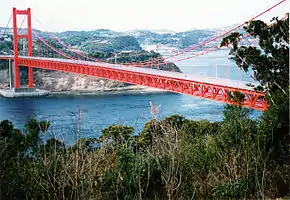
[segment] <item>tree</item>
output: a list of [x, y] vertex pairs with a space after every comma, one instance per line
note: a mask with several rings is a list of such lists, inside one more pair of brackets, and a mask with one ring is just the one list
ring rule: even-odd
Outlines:
[[259, 43], [259, 47], [245, 46], [239, 46], [238, 43], [242, 34], [235, 32], [224, 38], [221, 43], [221, 46], [225, 46], [233, 43], [233, 47], [230, 52], [230, 58], [236, 62], [237, 66], [247, 72], [252, 68], [256, 80], [258, 80], [265, 90], [266, 89], [269, 95], [278, 90], [282, 91], [285, 94], [289, 85], [289, 18], [282, 20], [278, 20], [277, 18], [273, 18], [274, 24], [268, 25], [262, 21], [258, 20], [249, 22], [244, 28], [247, 33], [254, 38], [258, 39]]
[[289, 78], [289, 12], [285, 19], [279, 21], [278, 18], [273, 18], [271, 25], [268, 25], [262, 21], [258, 20], [247, 23], [244, 29], [250, 36], [258, 40], [258, 46], [240, 46], [239, 42], [242, 35], [238, 33], [233, 33], [222, 40], [221, 45], [222, 46], [233, 44], [233, 47], [230, 52], [230, 57], [237, 65], [240, 68], [247, 72], [252, 69], [254, 73], [254, 77], [260, 84], [262, 90], [266, 93], [266, 97], [269, 103], [269, 109], [263, 113], [260, 121], [259, 130], [266, 137], [266, 149], [270, 158], [281, 164], [287, 164], [289, 160]]
[[103, 129], [102, 132], [100, 139], [104, 142], [108, 141], [113, 143], [114, 147], [116, 145], [121, 145], [127, 147], [131, 141], [132, 139], [132, 134], [134, 131], [134, 129], [132, 127], [119, 125], [110, 125], [110, 126]]

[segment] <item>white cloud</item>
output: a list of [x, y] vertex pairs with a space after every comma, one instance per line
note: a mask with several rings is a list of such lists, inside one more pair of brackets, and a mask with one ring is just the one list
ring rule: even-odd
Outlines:
[[[240, 23], [244, 22], [259, 13], [278, 2], [280, 0], [141, 0], [48, 0], [3, 0], [6, 2], [1, 2], [0, 21], [0, 26], [5, 26], [12, 11], [13, 5], [19, 9], [25, 9], [30, 6], [33, 13], [49, 31], [79, 30], [90, 30], [100, 28], [106, 28], [116, 30], [145, 29], [169, 29], [178, 31], [196, 28], [212, 28]], [[265, 15], [262, 20], [269, 20], [274, 16], [284, 16], [289, 9], [288, 1]], [[43, 29], [34, 18], [32, 24], [33, 28]]]

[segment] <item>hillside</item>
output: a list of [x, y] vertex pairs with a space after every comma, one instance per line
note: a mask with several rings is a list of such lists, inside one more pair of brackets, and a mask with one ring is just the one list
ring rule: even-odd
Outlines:
[[[52, 33], [65, 42], [69, 44], [74, 48], [88, 52], [102, 51], [107, 52], [134, 51], [138, 51], [142, 49], [151, 50], [149, 46], [154, 46], [160, 49], [164, 48], [183, 49], [193, 45], [196, 45], [211, 38], [219, 35], [231, 29], [237, 25], [233, 25], [214, 29], [200, 29], [190, 30], [182, 32], [175, 32], [167, 30], [137, 30], [125, 32], [119, 32], [107, 29], [98, 29], [90, 31], [68, 31], [57, 33]], [[50, 37], [50, 34], [37, 30], [35, 30], [40, 36], [46, 39]], [[216, 41], [214, 41], [206, 45], [206, 47], [217, 47], [221, 40], [219, 39]], [[0, 27], [0, 35], [5, 29]], [[237, 32], [243, 32], [243, 29], [238, 29]], [[12, 29], [8, 29], [7, 32], [12, 33]]]
[[[144, 87], [135, 86], [125, 83], [103, 79], [98, 79], [94, 77], [82, 76], [54, 71], [47, 71], [38, 69], [34, 69], [34, 80], [36, 88], [45, 89], [54, 92], [70, 92], [74, 91], [81, 92], [116, 91], [122, 90], [143, 89]], [[89, 48], [89, 56], [107, 62], [115, 62], [119, 63], [147, 61], [155, 58], [162, 57], [159, 53], [144, 51], [134, 37], [128, 36], [120, 36], [116, 37], [112, 36], [113, 37], [107, 37], [107, 43], [103, 42], [103, 46], [101, 46], [88, 40], [81, 44], [81, 46]], [[47, 57], [60, 57], [56, 53], [51, 50], [46, 48], [40, 41], [34, 41], [33, 52], [33, 56], [42, 56], [43, 51]], [[9, 84], [7, 62], [0, 61], [0, 88], [8, 88]], [[0, 54], [9, 53], [8, 47], [10, 49], [10, 54], [12, 49], [12, 42], [11, 35], [2, 37], [0, 41]], [[78, 35], [83, 40], [83, 36], [78, 32], [67, 32], [62, 34], [63, 39], [71, 46], [80, 39], [71, 40]], [[50, 38], [47, 42], [58, 49], [74, 58], [78, 58], [78, 55], [68, 51], [65, 47]], [[21, 85], [24, 86], [27, 84], [27, 69], [23, 68], [20, 73]], [[166, 66], [162, 66], [163, 70], [168, 70], [181, 71], [175, 64], [170, 64]], [[113, 51], [125, 51], [118, 54], [117, 59], [114, 54]], [[22, 46], [20, 45], [18, 50], [22, 51]], [[74, 48], [79, 48], [75, 46]]]
[[187, 47], [193, 44], [197, 44], [202, 40], [206, 39], [215, 35], [215, 32], [206, 30], [195, 30], [191, 31], [175, 33], [157, 33], [149, 31], [139, 31], [127, 33], [130, 35], [135, 37], [141, 45], [165, 45], [169, 47], [173, 47], [178, 49], [182, 49]]

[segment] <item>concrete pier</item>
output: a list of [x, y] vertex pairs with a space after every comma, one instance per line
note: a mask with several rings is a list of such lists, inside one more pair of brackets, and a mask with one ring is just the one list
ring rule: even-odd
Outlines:
[[9, 98], [26, 97], [34, 97], [45, 96], [49, 94], [49, 92], [45, 90], [36, 89], [32, 88], [16, 88], [18, 89], [12, 88], [14, 89], [0, 89], [0, 95]]

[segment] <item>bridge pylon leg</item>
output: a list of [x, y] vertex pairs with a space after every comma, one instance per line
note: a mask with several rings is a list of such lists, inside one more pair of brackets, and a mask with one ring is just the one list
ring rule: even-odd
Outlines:
[[13, 73], [14, 85], [13, 83], [14, 88], [19, 88], [20, 86], [19, 70], [19, 68], [18, 63], [15, 59], [12, 66], [13, 66]]
[[[28, 37], [27, 36], [28, 42], [28, 56], [32, 56], [32, 35], [31, 18], [31, 10], [29, 7], [27, 10], [27, 19], [28, 27], [27, 31], [28, 31], [27, 35]], [[29, 66], [28, 69], [28, 86], [29, 88], [33, 88], [34, 87], [33, 80], [33, 70], [32, 66]]]
[[14, 62], [10, 60], [8, 61], [9, 67], [8, 69], [9, 73], [9, 83], [10, 89], [11, 91], [14, 87], [14, 81], [13, 83], [14, 77], [13, 68]]
[[19, 75], [18, 58], [18, 41], [17, 24], [17, 12], [16, 8], [13, 8], [13, 38], [14, 54], [14, 88], [19, 88], [20, 85], [19, 80]]

